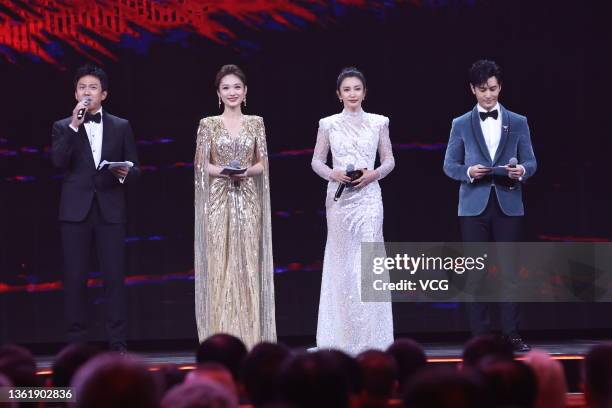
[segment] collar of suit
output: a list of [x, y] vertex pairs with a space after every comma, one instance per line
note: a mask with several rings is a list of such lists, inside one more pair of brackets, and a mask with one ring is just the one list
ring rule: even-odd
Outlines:
[[[85, 116], [85, 121], [82, 123], [87, 124], [96, 123], [100, 123], [103, 117], [103, 110], [101, 106], [95, 113], [93, 113], [87, 112]], [[96, 119], [97, 116], [100, 119]]]
[[[493, 109], [498, 109], [499, 114], [497, 119], [489, 118], [486, 122], [482, 121], [479, 114], [481, 111], [486, 112], [478, 103], [472, 112], [472, 128], [479, 146], [485, 156], [490, 158], [490, 165], [495, 164], [503, 149], [507, 140], [507, 135], [509, 128], [508, 115], [504, 108], [501, 104], [497, 103]], [[498, 145], [495, 151], [494, 157], [491, 157], [491, 152], [487, 145], [483, 131], [483, 126], [487, 126], [494, 123], [498, 124], [500, 128], [499, 141]]]
[[495, 106], [490, 110], [487, 110], [484, 108], [479, 104], [476, 105], [476, 107], [479, 113], [481, 112], [486, 113], [491, 112], [497, 110], [499, 113], [498, 119], [499, 118], [501, 117], [501, 107], [498, 101]]

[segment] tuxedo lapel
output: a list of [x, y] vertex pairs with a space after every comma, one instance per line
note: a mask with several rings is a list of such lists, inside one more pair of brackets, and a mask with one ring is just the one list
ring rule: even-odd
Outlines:
[[493, 162], [488, 150], [480, 124], [480, 119], [477, 107], [474, 107], [471, 116], [471, 122], [473, 134], [484, 156], [489, 159], [489, 163], [487, 164], [492, 165]]
[[101, 156], [101, 162], [106, 159], [106, 161], [109, 157], [110, 148], [112, 143], [112, 139], [114, 134], [114, 124], [113, 120], [110, 115], [103, 111], [102, 121], [103, 129], [102, 147]]
[[78, 133], [82, 144], [83, 153], [87, 161], [95, 168], [95, 163], [92, 150], [90, 145], [89, 140], [84, 124], [81, 124], [78, 129]]
[[502, 124], [501, 130], [500, 141], [499, 145], [496, 151], [495, 157], [492, 163], [495, 165], [502, 153], [506, 144], [508, 139], [509, 127], [509, 116], [507, 111], [500, 103], [500, 109]]

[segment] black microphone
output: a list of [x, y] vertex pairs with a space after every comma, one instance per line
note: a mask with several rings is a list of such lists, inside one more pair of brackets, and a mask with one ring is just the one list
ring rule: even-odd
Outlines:
[[[239, 161], [234, 159], [233, 161], [232, 159], [228, 165], [229, 168], [235, 169], [239, 169], [241, 168], [240, 163]], [[238, 180], [233, 180], [233, 182], [232, 183], [235, 188], [239, 188], [240, 184]]]
[[[346, 186], [346, 184], [345, 183], [341, 183], [338, 187], [334, 197], [334, 201], [338, 201], [338, 200], [342, 194]], [[349, 173], [354, 171], [354, 165], [352, 164], [348, 164], [346, 168], [346, 173], [348, 177]]]
[[[516, 157], [511, 157], [508, 163], [508, 167], [511, 168], [516, 168], [518, 163], [518, 161]], [[511, 184], [509, 187], [510, 190], [514, 190], [517, 187], [516, 182], [517, 181], [512, 180]]]
[[[84, 107], [80, 109], [77, 114], [77, 119], [80, 121], [84, 116], [86, 112], [86, 107]], [[85, 106], [88, 106], [91, 101], [91, 98], [87, 97], [86, 96], [83, 100], [83, 101], [85, 104]]]

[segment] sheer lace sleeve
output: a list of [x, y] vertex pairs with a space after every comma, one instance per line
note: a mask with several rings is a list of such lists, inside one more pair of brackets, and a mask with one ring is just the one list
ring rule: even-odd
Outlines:
[[382, 126], [380, 132], [378, 148], [380, 159], [381, 164], [376, 170], [379, 175], [379, 180], [385, 177], [395, 168], [395, 162], [392, 149], [392, 145], [390, 140], [389, 131], [389, 119], [385, 118], [384, 124]]
[[326, 163], [330, 147], [329, 140], [329, 130], [325, 126], [325, 125], [322, 119], [319, 123], [316, 145], [311, 163], [313, 169], [318, 175], [328, 181], [332, 170]]

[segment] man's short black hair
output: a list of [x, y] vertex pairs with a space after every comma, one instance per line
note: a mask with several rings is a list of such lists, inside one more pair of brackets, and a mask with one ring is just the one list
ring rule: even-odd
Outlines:
[[395, 359], [397, 367], [397, 378], [399, 385], [403, 388], [411, 377], [422, 368], [426, 366], [427, 362], [426, 355], [422, 347], [414, 340], [406, 338], [401, 338], [394, 341], [392, 345], [388, 347], [387, 352], [390, 355]]
[[491, 357], [482, 361], [477, 368], [477, 371], [483, 381], [484, 387], [490, 398], [491, 406], [500, 407], [533, 407], [537, 397], [538, 388], [536, 376], [532, 369], [524, 363], [519, 361]]
[[95, 77], [99, 79], [102, 87], [102, 91], [107, 91], [109, 84], [108, 76], [105, 71], [101, 68], [95, 65], [91, 64], [85, 64], [77, 69], [74, 78], [74, 84], [75, 90], [79, 80], [83, 77], [90, 75]]
[[474, 368], [485, 358], [494, 358], [512, 361], [514, 357], [514, 351], [511, 342], [506, 338], [502, 336], [494, 334], [485, 334], [473, 338], [467, 342], [464, 348], [462, 357], [463, 359], [463, 364], [465, 367]]
[[74, 343], [67, 346], [59, 352], [52, 365], [52, 378], [54, 387], [66, 387], [70, 386], [71, 381], [74, 375], [79, 368], [88, 361], [100, 353], [100, 350], [93, 346], [85, 344]]
[[590, 403], [597, 407], [609, 406], [608, 404], [612, 403], [612, 342], [607, 342], [593, 347], [587, 354], [584, 360], [583, 373], [585, 389], [588, 393], [591, 400]]
[[158, 391], [152, 374], [143, 362], [134, 357], [124, 356], [114, 353], [103, 353], [92, 358], [88, 361], [76, 372], [71, 383], [74, 388], [74, 393], [77, 407], [126, 407], [159, 408]]
[[414, 375], [407, 385], [403, 395], [404, 406], [412, 408], [427, 408], [431, 407], [442, 408], [480, 408], [491, 407], [489, 397], [479, 377], [473, 371], [458, 371], [449, 367], [425, 367]]
[[397, 365], [393, 357], [389, 354], [379, 350], [370, 349], [361, 353], [356, 357], [361, 370], [363, 381], [363, 388], [367, 396], [376, 399], [392, 399], [397, 372]]
[[242, 365], [241, 378], [251, 403], [256, 407], [262, 406], [266, 404], [274, 402], [278, 392], [277, 382], [281, 369], [286, 360], [290, 358], [291, 351], [284, 345], [264, 342], [255, 346], [245, 358]]
[[[352, 387], [350, 377], [347, 373], [346, 362], [341, 360], [340, 351], [323, 350], [312, 353], [302, 353], [289, 358], [284, 364], [279, 377], [279, 387], [282, 402], [294, 408], [349, 408], [349, 394]], [[346, 356], [355, 363], [357, 374], [359, 369], [353, 358]]]
[[501, 70], [499, 66], [496, 62], [489, 60], [484, 59], [474, 62], [469, 70], [469, 81], [472, 86], [476, 87], [483, 84], [487, 82], [489, 78], [496, 77], [497, 80], [501, 85], [502, 81]]
[[31, 352], [23, 347], [16, 345], [6, 344], [0, 347], [0, 374], [4, 374], [11, 382], [14, 387], [39, 387], [40, 385], [36, 373], [36, 362]]
[[223, 333], [219, 333], [209, 337], [202, 342], [199, 346], [196, 353], [196, 360], [198, 364], [209, 363], [211, 362], [218, 363], [226, 367], [231, 373], [235, 381], [240, 381], [240, 372], [243, 361], [247, 354], [247, 350], [243, 342], [235, 336]]

